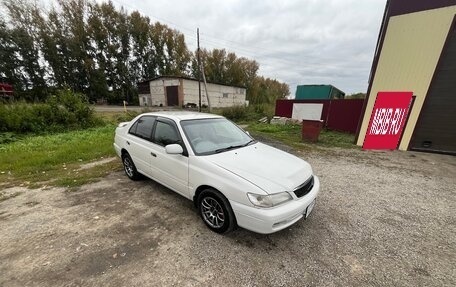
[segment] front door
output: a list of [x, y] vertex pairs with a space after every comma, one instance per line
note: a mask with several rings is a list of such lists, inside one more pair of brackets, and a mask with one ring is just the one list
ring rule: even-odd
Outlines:
[[166, 153], [165, 146], [169, 144], [181, 144], [185, 151], [185, 148], [181, 137], [174, 122], [168, 119], [158, 119], [156, 123], [153, 138], [154, 145], [151, 150], [152, 155], [151, 162], [151, 166], [153, 167], [154, 179], [164, 185], [186, 197], [189, 197], [188, 190], [188, 156], [180, 154], [170, 154]]
[[167, 102], [167, 106], [177, 106], [179, 105], [178, 100], [178, 86], [167, 86], [166, 88]]

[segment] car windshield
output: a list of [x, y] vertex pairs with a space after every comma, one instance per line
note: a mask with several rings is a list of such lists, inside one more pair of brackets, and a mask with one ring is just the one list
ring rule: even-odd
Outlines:
[[241, 129], [230, 121], [224, 118], [214, 118], [212, 119], [202, 119], [181, 121], [181, 125], [187, 138], [189, 141], [195, 154], [200, 155], [205, 155], [223, 152], [242, 147], [255, 143], [255, 140], [252, 138]]

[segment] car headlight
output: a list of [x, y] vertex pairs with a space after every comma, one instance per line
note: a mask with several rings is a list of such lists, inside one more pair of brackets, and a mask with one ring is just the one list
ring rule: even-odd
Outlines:
[[276, 206], [287, 201], [292, 200], [292, 196], [287, 192], [281, 192], [279, 193], [267, 195], [262, 195], [251, 193], [247, 193], [250, 202], [256, 206], [261, 207], [271, 207]]

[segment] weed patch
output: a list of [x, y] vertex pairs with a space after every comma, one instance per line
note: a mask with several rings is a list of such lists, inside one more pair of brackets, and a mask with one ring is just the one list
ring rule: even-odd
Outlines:
[[[0, 145], [0, 186], [13, 186], [17, 184], [24, 183], [28, 185], [39, 182], [54, 181], [63, 176], [68, 178], [72, 176], [68, 173], [78, 169], [80, 165], [97, 159], [115, 156], [115, 152], [112, 145], [113, 141], [115, 126], [111, 124], [101, 127], [78, 131], [38, 136], [27, 136], [15, 142]], [[87, 178], [89, 175], [83, 177]]]
[[23, 134], [41, 134], [45, 132], [58, 132], [98, 126], [104, 124], [100, 118], [96, 117], [88, 102], [87, 98], [83, 94], [74, 93], [69, 90], [59, 90], [55, 95], [51, 96], [44, 103], [28, 103], [24, 102], [0, 103], [0, 133], [7, 133], [0, 136], [0, 141], [3, 137], [3, 142], [8, 142], [11, 137], [8, 133]]
[[274, 105], [257, 104], [259, 105], [252, 105], [247, 107], [241, 106], [236, 106], [218, 109], [215, 109], [213, 112], [221, 115], [229, 119], [238, 123], [243, 123], [254, 122], [260, 119], [267, 116], [270, 120], [274, 114]]
[[358, 148], [354, 143], [354, 135], [334, 131], [326, 130], [322, 130], [319, 137], [319, 141], [315, 144], [303, 142], [301, 136], [301, 125], [292, 124], [280, 125], [275, 125], [259, 123], [252, 123], [248, 125], [247, 130], [254, 136], [270, 138], [284, 143], [295, 148], [308, 150], [311, 149], [327, 148], [331, 147], [348, 148]]

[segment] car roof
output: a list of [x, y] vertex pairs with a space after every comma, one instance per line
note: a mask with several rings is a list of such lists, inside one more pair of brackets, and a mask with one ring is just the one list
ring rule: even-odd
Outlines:
[[221, 116], [213, 114], [196, 112], [190, 111], [160, 111], [156, 112], [152, 112], [141, 114], [141, 116], [146, 115], [150, 115], [164, 117], [172, 119], [176, 121], [188, 120], [193, 119], [198, 119], [219, 118], [225, 118]]

